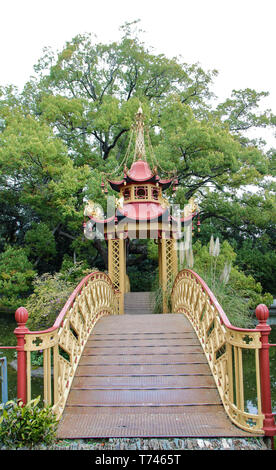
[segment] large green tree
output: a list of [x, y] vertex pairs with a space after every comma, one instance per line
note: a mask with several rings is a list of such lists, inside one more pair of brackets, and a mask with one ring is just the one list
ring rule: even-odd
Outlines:
[[[43, 270], [52, 263], [52, 268], [59, 269], [64, 254], [88, 259], [92, 265], [104, 266], [103, 261], [106, 257], [106, 246], [98, 240], [90, 243], [83, 239], [81, 225], [84, 195], [106, 206], [99, 184], [101, 173], [110, 173], [121, 163], [126, 153], [131, 128], [139, 105], [142, 105], [154, 152], [164, 173], [176, 169], [179, 177], [179, 191], [172, 201], [183, 206], [191, 196], [196, 196], [200, 204], [202, 224], [201, 240], [208, 242], [211, 233], [218, 234], [232, 243], [238, 253], [237, 260], [251, 275], [256, 266], [251, 258], [245, 256], [246, 242], [268, 262], [267, 252], [275, 251], [275, 154], [273, 149], [266, 152], [263, 141], [249, 139], [246, 132], [251, 129], [275, 125], [275, 116], [268, 110], [261, 112], [259, 105], [267, 93], [249, 89], [235, 90], [225, 102], [215, 105], [213, 87], [217, 71], [205, 71], [197, 64], [188, 64], [177, 58], [170, 59], [151, 50], [133, 32], [131, 23], [122, 28], [121, 40], [107, 44], [98, 43], [89, 35], [77, 35], [58, 52], [47, 49], [35, 67], [35, 74], [26, 85], [21, 94], [9, 88], [3, 91], [0, 109], [1, 115], [0, 147], [1, 195], [3, 205], [1, 237], [4, 242], [25, 244]], [[132, 243], [130, 250], [135, 262], [144, 261], [148, 252], [138, 243]], [[50, 233], [51, 244], [43, 248], [39, 243], [34, 224], [38, 224], [42, 238]], [[275, 275], [275, 265], [271, 267], [257, 279], [268, 283]]]

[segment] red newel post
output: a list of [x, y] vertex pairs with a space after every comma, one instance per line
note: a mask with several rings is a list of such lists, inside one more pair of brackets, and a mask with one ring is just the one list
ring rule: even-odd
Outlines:
[[269, 344], [268, 337], [272, 328], [266, 323], [269, 316], [269, 311], [266, 305], [262, 304], [257, 306], [255, 311], [257, 319], [259, 320], [259, 324], [255, 328], [261, 331], [261, 340], [262, 346], [259, 351], [260, 363], [261, 387], [262, 409], [264, 416], [264, 424], [263, 428], [266, 436], [275, 436], [276, 430], [273, 414], [272, 416], [271, 396], [270, 377], [269, 352]]
[[23, 307], [21, 307], [16, 310], [15, 315], [15, 319], [18, 325], [14, 332], [17, 338], [17, 392], [17, 399], [25, 404], [27, 400], [26, 379], [26, 353], [24, 350], [25, 339], [25, 334], [30, 330], [25, 326], [28, 319], [28, 311]]

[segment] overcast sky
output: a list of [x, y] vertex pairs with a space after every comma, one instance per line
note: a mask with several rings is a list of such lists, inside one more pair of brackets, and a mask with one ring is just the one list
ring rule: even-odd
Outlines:
[[181, 56], [186, 63], [200, 63], [205, 70], [217, 68], [219, 75], [215, 81], [213, 90], [221, 100], [231, 95], [232, 89], [252, 88], [258, 91], [268, 91], [271, 95], [263, 101], [263, 107], [272, 109], [276, 114], [276, 89], [275, 34], [276, 0], [136, 0], [18, 0], [10, 0], [1, 3], [0, 54], [1, 73], [0, 78], [0, 85], [13, 84], [21, 88], [33, 73], [33, 66], [42, 54], [42, 49], [46, 46], [51, 46], [54, 50], [61, 49], [64, 44], [78, 34], [88, 32], [96, 34], [99, 41], [108, 42], [120, 38], [119, 28], [123, 23], [141, 19], [140, 26], [145, 32], [142, 38], [148, 46], [153, 46], [157, 53], [164, 53], [167, 57]]

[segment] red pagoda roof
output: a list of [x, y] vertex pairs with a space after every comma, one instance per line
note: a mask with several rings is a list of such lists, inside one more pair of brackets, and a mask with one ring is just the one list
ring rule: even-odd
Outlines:
[[132, 165], [130, 169], [126, 174], [125, 178], [119, 181], [108, 180], [110, 185], [112, 189], [119, 192], [121, 187], [126, 183], [128, 184], [131, 183], [154, 183], [158, 182], [163, 188], [163, 189], [167, 189], [170, 185], [174, 178], [166, 179], [160, 179], [158, 175], [153, 173], [149, 166], [148, 162], [143, 160], [136, 160]]
[[138, 160], [133, 163], [128, 173], [127, 172], [128, 177], [135, 181], [140, 182], [148, 181], [148, 180], [152, 179], [154, 175], [153, 174], [147, 162], [143, 160]]
[[125, 204], [122, 208], [118, 209], [117, 212], [118, 217], [126, 217], [127, 219], [138, 220], [148, 220], [157, 219], [166, 212], [168, 212], [168, 207], [162, 207], [159, 203], [149, 202], [135, 202], [133, 203]]

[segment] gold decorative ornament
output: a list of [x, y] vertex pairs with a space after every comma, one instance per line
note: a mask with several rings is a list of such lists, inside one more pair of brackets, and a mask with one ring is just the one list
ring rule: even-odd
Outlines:
[[89, 200], [87, 204], [84, 209], [84, 216], [100, 218], [103, 217], [103, 212], [101, 207], [93, 202], [94, 201]]

